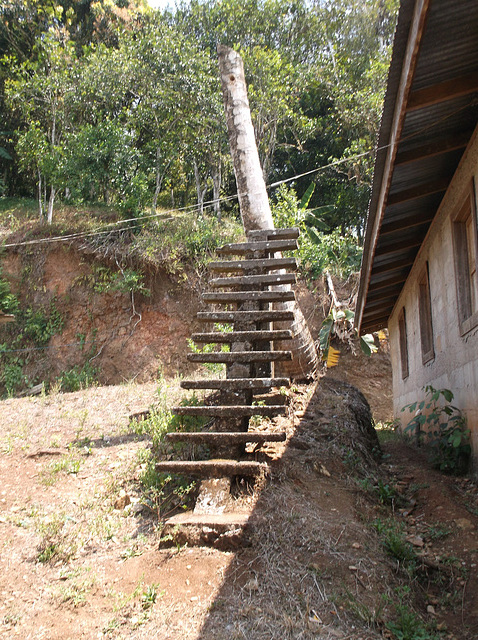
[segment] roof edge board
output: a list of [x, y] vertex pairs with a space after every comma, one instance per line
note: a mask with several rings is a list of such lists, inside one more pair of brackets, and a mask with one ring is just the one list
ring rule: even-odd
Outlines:
[[[387, 142], [386, 157], [377, 205], [370, 209], [373, 218], [369, 218], [364, 246], [362, 270], [362, 276], [358, 293], [356, 315], [356, 325], [360, 331], [365, 302], [380, 226], [383, 218], [385, 207], [385, 201], [391, 182], [393, 162], [395, 158], [406, 112], [405, 103], [410, 91], [417, 62], [420, 43], [424, 30], [431, 0], [415, 0], [410, 25], [408, 31], [408, 38], [397, 91], [395, 96], [393, 116]], [[397, 34], [400, 24], [400, 14], [397, 26]]]

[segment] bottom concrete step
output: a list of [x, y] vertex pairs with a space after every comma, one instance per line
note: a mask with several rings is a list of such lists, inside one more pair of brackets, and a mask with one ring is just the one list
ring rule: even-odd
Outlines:
[[204, 478], [212, 478], [239, 476], [256, 476], [267, 471], [268, 465], [253, 461], [239, 461], [223, 459], [214, 459], [205, 461], [164, 461], [156, 463], [156, 471], [160, 473], [171, 473], [189, 475]]
[[162, 532], [160, 544], [162, 548], [187, 544], [189, 546], [211, 546], [221, 550], [234, 550], [247, 544], [249, 512], [213, 514], [196, 514], [192, 512], [187, 512], [176, 515], [165, 522]]

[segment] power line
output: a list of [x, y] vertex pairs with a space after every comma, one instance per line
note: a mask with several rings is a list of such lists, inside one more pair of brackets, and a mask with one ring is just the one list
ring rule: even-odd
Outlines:
[[[179, 212], [198, 213], [201, 208], [197, 205], [189, 205], [179, 208], [166, 210], [159, 213], [147, 214], [114, 222], [110, 228], [90, 232], [86, 231], [75, 233], [65, 236], [58, 236], [14, 243], [6, 243], [1, 246], [5, 248], [10, 248], [55, 242], [65, 242], [77, 239], [106, 235], [113, 232], [119, 232], [141, 227], [140, 223], [121, 228], [117, 226], [133, 222], [137, 223], [142, 220], [161, 218], [165, 221], [174, 219], [174, 215], [169, 218], [164, 217]], [[392, 145], [388, 144], [351, 156], [333, 161], [300, 174], [266, 185], [266, 189], [271, 189], [294, 181], [300, 178], [320, 172], [370, 155], [388, 148]], [[426, 125], [419, 130], [401, 139], [394, 144], [414, 138], [437, 124], [454, 116], [459, 112], [472, 106], [477, 101], [473, 100], [468, 103]], [[240, 194], [236, 194], [229, 196], [203, 202], [203, 208], [211, 208], [215, 205], [238, 199]]]
[[[100, 230], [79, 232], [67, 235], [43, 238], [15, 243], [5, 243], [1, 246], [5, 248], [11, 248], [23, 246], [27, 246], [57, 242], [69, 242], [76, 239], [86, 238], [109, 234], [109, 233], [125, 231], [140, 227], [140, 224], [130, 225], [123, 227], [115, 226], [148, 219], [159, 218], [163, 221], [174, 220], [174, 216], [166, 218], [169, 214], [181, 212], [196, 213], [200, 212], [200, 207], [196, 205], [190, 205], [176, 209], [172, 209], [158, 213], [139, 216], [132, 218], [120, 220], [112, 224], [111, 228]], [[305, 176], [320, 172], [320, 171], [352, 161], [373, 153], [373, 150], [369, 151], [332, 162], [304, 173], [298, 174], [292, 177], [266, 185], [267, 190], [278, 186], [291, 182]], [[235, 194], [230, 196], [204, 202], [202, 207], [209, 209], [215, 205], [238, 199], [240, 194]]]

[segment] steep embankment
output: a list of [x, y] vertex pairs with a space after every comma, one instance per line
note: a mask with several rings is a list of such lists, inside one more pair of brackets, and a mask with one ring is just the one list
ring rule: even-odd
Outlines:
[[[143, 382], [155, 379], [159, 370], [168, 375], [184, 374], [192, 368], [186, 357], [189, 350], [188, 337], [199, 328], [194, 316], [200, 308], [201, 278], [191, 269], [172, 276], [165, 268], [132, 264], [122, 269], [114, 258], [100, 259], [91, 248], [83, 249], [64, 243], [14, 251], [4, 254], [1, 264], [3, 275], [19, 299], [22, 312], [17, 323], [0, 328], [0, 343], [6, 344], [7, 353], [2, 356], [2, 369], [10, 365], [10, 393], [20, 393], [39, 382], [56, 383], [61, 379], [63, 391], [74, 390], [90, 376], [102, 384], [115, 384], [130, 380]], [[353, 355], [342, 345], [337, 345], [342, 352], [338, 366], [328, 371], [327, 376], [348, 382], [358, 387], [366, 396], [376, 420], [391, 420], [390, 364], [386, 344], [371, 360], [360, 353]], [[314, 337], [318, 335], [321, 323], [328, 312], [330, 301], [321, 282], [317, 280], [314, 292], [300, 282], [296, 287], [296, 295]], [[353, 297], [354, 280], [337, 285], [338, 296], [345, 302]], [[38, 316], [27, 319], [24, 311], [29, 309]]]
[[[133, 379], [144, 381], [154, 378], [160, 368], [170, 375], [187, 370], [186, 354], [188, 350], [187, 339], [192, 331], [192, 324], [198, 305], [200, 284], [198, 277], [190, 273], [180, 281], [161, 269], [151, 270], [143, 275], [133, 269], [119, 269], [116, 264], [102, 263], [72, 247], [54, 245], [37, 251], [9, 253], [2, 259], [3, 277], [10, 282], [12, 291], [19, 298], [21, 310], [30, 309], [38, 313], [38, 325], [42, 315], [47, 322], [54, 312], [56, 326], [48, 329], [53, 335], [46, 341], [30, 329], [20, 328], [17, 323], [3, 327], [0, 341], [14, 346], [23, 361], [24, 387], [44, 381], [51, 382], [72, 369], [78, 374], [86, 367], [94, 371], [98, 381], [104, 384], [113, 384]], [[18, 340], [20, 330], [24, 332], [23, 341]]]

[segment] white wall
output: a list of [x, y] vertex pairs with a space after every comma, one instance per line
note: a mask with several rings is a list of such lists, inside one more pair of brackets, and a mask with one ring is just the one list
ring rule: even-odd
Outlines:
[[[455, 396], [453, 404], [466, 412], [469, 427], [472, 432], [472, 442], [475, 459], [475, 470], [478, 470], [478, 326], [462, 337], [459, 329], [452, 235], [452, 215], [463, 200], [473, 180], [478, 186], [478, 131], [477, 127], [428, 233], [389, 321], [389, 325], [393, 374], [394, 412], [404, 425], [411, 417], [409, 412], [401, 412], [402, 407], [424, 397], [422, 388], [429, 384], [438, 389], [444, 388], [451, 389]], [[418, 308], [418, 280], [427, 260], [429, 264], [429, 274], [435, 358], [423, 366], [421, 347]], [[406, 310], [409, 365], [409, 378], [402, 379], [399, 347], [398, 316], [403, 306]]]

